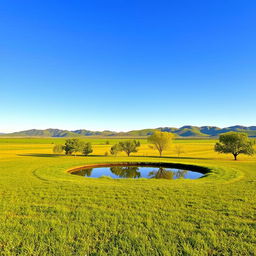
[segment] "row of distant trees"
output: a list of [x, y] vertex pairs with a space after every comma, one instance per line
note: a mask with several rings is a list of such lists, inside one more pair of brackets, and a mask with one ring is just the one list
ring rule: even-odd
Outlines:
[[92, 146], [90, 142], [84, 142], [78, 139], [74, 138], [75, 139], [68, 139], [66, 140], [65, 145], [58, 144], [54, 145], [53, 150], [54, 153], [62, 153], [64, 150], [66, 155], [70, 155], [75, 154], [75, 155], [79, 152], [86, 156], [93, 152]]
[[[253, 146], [256, 142], [249, 139], [247, 133], [230, 132], [220, 135], [219, 140], [215, 145], [215, 151], [221, 153], [232, 153], [236, 161], [239, 154], [253, 155], [255, 152]], [[70, 155], [75, 154], [75, 155], [79, 152], [86, 156], [93, 152], [92, 146], [90, 142], [84, 142], [78, 139], [74, 138], [75, 139], [67, 139], [64, 145], [56, 144], [53, 149], [53, 153], [62, 153], [64, 150], [66, 155]], [[154, 149], [158, 151], [161, 158], [164, 151], [169, 149], [174, 138], [174, 134], [167, 132], [156, 131], [148, 137], [148, 141], [150, 145], [150, 148]], [[115, 155], [119, 152], [125, 152], [129, 157], [131, 153], [136, 153], [140, 146], [140, 142], [136, 140], [125, 140], [127, 141], [122, 141], [112, 146], [110, 150], [110, 154]], [[176, 145], [175, 150], [178, 156], [184, 152], [183, 148], [179, 145]]]

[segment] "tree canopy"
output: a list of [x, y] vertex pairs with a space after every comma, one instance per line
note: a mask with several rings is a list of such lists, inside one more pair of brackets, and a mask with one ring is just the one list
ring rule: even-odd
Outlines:
[[119, 142], [119, 150], [125, 152], [129, 157], [131, 153], [139, 151], [136, 149], [140, 146], [140, 142], [135, 140], [127, 140], [129, 141]]
[[92, 146], [90, 142], [86, 142], [88, 143], [84, 143], [82, 147], [82, 153], [86, 156], [93, 152]]
[[129, 157], [131, 153], [136, 152], [139, 150], [137, 149], [140, 145], [140, 142], [135, 140], [127, 140], [125, 141], [119, 142], [119, 143], [112, 146], [110, 150], [110, 152], [112, 155], [116, 155], [119, 151], [122, 151], [126, 153]]
[[167, 132], [155, 131], [153, 134], [148, 137], [148, 142], [151, 144], [153, 144], [153, 148], [157, 149], [161, 157], [163, 151], [168, 149], [170, 147], [173, 137], [174, 139], [174, 134]]
[[234, 160], [237, 160], [237, 156], [240, 154], [253, 155], [255, 152], [253, 146], [255, 143], [251, 140], [249, 139], [247, 134], [246, 133], [236, 132], [229, 132], [224, 134], [220, 135], [219, 140], [220, 141], [215, 144], [215, 151], [221, 153], [225, 153], [225, 154], [229, 153], [233, 154], [234, 158]]
[[81, 152], [83, 148], [83, 142], [80, 140], [75, 138], [73, 139], [67, 139], [63, 148], [64, 148], [66, 155], [72, 155], [72, 154], [77, 152]]
[[119, 151], [120, 151], [119, 144], [116, 144], [112, 146], [110, 150], [111, 155], [112, 155], [116, 156]]

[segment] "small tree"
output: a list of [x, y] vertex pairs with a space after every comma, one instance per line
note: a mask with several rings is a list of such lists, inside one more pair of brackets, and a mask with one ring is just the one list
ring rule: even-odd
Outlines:
[[120, 151], [119, 144], [116, 144], [112, 146], [110, 150], [110, 154], [116, 156], [119, 151]]
[[179, 158], [181, 154], [185, 153], [185, 151], [184, 151], [182, 146], [178, 144], [179, 145], [175, 145], [175, 151], [178, 157]]
[[234, 158], [234, 160], [237, 160], [237, 156], [240, 154], [253, 155], [255, 152], [253, 145], [255, 144], [253, 141], [249, 140], [248, 136], [246, 133], [234, 132], [229, 132], [224, 134], [220, 135], [219, 140], [220, 141], [215, 144], [215, 151], [221, 153], [225, 153], [225, 154], [229, 153], [233, 154]]
[[72, 153], [81, 152], [83, 147], [83, 141], [82, 143], [79, 139], [73, 138], [75, 139], [68, 139], [66, 140], [64, 148], [66, 155], [72, 155]]
[[127, 140], [129, 141], [119, 142], [118, 150], [123, 151], [128, 155], [126, 156], [130, 156], [131, 153], [139, 151], [136, 149], [140, 146], [140, 142], [135, 140]]
[[53, 148], [53, 153], [62, 153], [64, 149], [64, 146], [61, 144], [55, 144]]
[[160, 157], [162, 156], [162, 152], [170, 147], [173, 137], [174, 139], [174, 134], [167, 132], [155, 131], [153, 134], [148, 137], [148, 142], [151, 144], [153, 144], [153, 148], [157, 149], [160, 155]]
[[92, 146], [90, 142], [86, 142], [88, 143], [84, 143], [82, 147], [82, 153], [86, 156], [87, 156], [91, 153], [93, 152]]

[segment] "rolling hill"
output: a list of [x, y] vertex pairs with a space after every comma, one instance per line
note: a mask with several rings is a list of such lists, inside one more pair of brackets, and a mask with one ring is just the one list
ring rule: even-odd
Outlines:
[[107, 131], [92, 131], [84, 129], [76, 130], [72, 131], [57, 129], [46, 129], [42, 130], [34, 129], [17, 132], [11, 133], [0, 134], [0, 136], [11, 137], [73, 137], [96, 136], [109, 137], [113, 136], [132, 137], [139, 137], [151, 135], [154, 131], [158, 130], [167, 132], [171, 132], [175, 134], [179, 137], [206, 137], [204, 138], [211, 137], [216, 137], [223, 133], [231, 131], [243, 132], [247, 133], [251, 137], [256, 137], [256, 126], [251, 126], [249, 127], [237, 125], [238, 126], [234, 126], [223, 128], [212, 126], [204, 126], [200, 127], [194, 126], [184, 126], [180, 128], [168, 127], [161, 127], [153, 129], [148, 129], [134, 130], [126, 132], [118, 132], [106, 130]]

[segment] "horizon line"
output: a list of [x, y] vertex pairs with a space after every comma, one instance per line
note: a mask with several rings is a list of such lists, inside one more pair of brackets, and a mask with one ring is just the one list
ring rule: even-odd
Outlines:
[[73, 129], [55, 128], [33, 128], [21, 130], [11, 131], [5, 132], [7, 131], [1, 131], [0, 129], [0, 133], [4, 134], [8, 134], [13, 133], [26, 131], [33, 130], [50, 130], [48, 129], [57, 130], [69, 131], [71, 132], [81, 130], [85, 130], [89, 131], [100, 132], [109, 131], [118, 133], [127, 132], [138, 130], [156, 129], [163, 128], [169, 128], [180, 129], [187, 126], [198, 127], [198, 128], [207, 127], [213, 127], [221, 129], [239, 126], [245, 127], [247, 128], [256, 126], [256, 125], [249, 125], [249, 126], [237, 124], [235, 125], [226, 126], [222, 127], [214, 125], [204, 125], [200, 126], [194, 125], [184, 125], [179, 127], [171, 126], [161, 126], [153, 128], [141, 128], [126, 130], [114, 130], [106, 129], [102, 130], [92, 129], [81, 128], [77, 129]]

